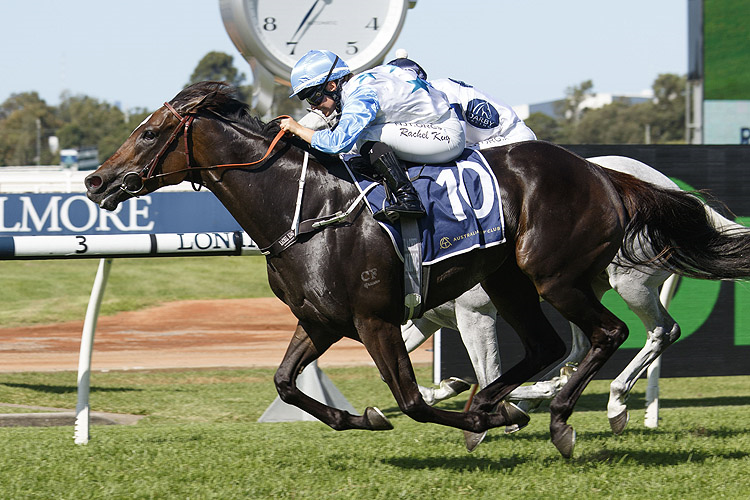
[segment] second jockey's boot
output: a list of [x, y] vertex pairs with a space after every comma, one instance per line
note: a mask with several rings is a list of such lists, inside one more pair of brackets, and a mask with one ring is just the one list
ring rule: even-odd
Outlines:
[[396, 202], [373, 215], [375, 219], [384, 222], [389, 221], [394, 222], [400, 217], [420, 218], [427, 214], [404, 168], [393, 151], [389, 149], [372, 161], [372, 166], [377, 173], [384, 177], [387, 187], [395, 194]]

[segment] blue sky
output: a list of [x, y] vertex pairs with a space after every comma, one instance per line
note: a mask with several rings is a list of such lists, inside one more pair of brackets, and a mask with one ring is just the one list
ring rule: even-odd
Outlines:
[[[425, 67], [431, 78], [450, 77], [461, 79], [513, 105], [549, 101], [563, 96], [566, 88], [591, 79], [597, 92], [636, 93], [649, 88], [659, 73], [685, 74], [687, 67], [687, 0], [568, 0], [418, 0], [415, 8], [409, 11], [403, 30], [394, 48], [404, 48]], [[62, 91], [87, 95], [128, 108], [141, 107], [153, 110], [172, 97], [184, 86], [200, 59], [209, 51], [222, 51], [235, 56], [235, 65], [251, 78], [251, 71], [225, 32], [217, 0], [129, 0], [125, 3], [99, 0], [28, 0], [2, 2], [0, 9], [0, 103], [14, 93], [36, 90], [50, 105], [57, 105]]]

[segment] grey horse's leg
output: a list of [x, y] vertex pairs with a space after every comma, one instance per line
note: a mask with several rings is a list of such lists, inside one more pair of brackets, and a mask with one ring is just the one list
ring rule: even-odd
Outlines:
[[501, 376], [501, 368], [499, 348], [496, 329], [497, 309], [481, 286], [478, 285], [460, 296], [455, 301], [455, 314], [457, 325], [457, 329], [467, 350], [481, 390]]
[[[635, 383], [655, 359], [670, 345], [676, 341], [680, 334], [680, 329], [677, 323], [668, 313], [661, 303], [658, 288], [670, 274], [663, 272], [644, 272], [638, 269], [630, 269], [627, 277], [624, 273], [612, 275], [611, 280], [613, 286], [629, 307], [642, 320], [647, 332], [647, 340], [645, 345], [611, 384], [607, 412], [611, 427], [615, 434], [622, 433], [628, 421], [626, 400]], [[641, 274], [641, 279], [633, 279], [632, 274]]]
[[[412, 352], [422, 344], [439, 329], [444, 327], [460, 331], [455, 310], [455, 301], [450, 301], [436, 308], [426, 312], [422, 317], [408, 322], [402, 328], [402, 336], [408, 352]], [[433, 387], [419, 386], [419, 390], [426, 403], [432, 406], [438, 402], [451, 398], [470, 388], [470, 383], [456, 377], [451, 377], [440, 382], [439, 386]]]
[[[509, 398], [515, 402], [519, 408], [527, 412], [534, 410], [545, 400], [553, 399], [561, 390], [591, 347], [589, 340], [577, 325], [570, 323], [571, 328], [572, 342], [571, 350], [564, 359], [541, 377], [539, 381], [532, 385], [519, 387], [510, 394]], [[610, 285], [605, 274], [602, 274], [592, 285], [595, 295], [599, 301], [606, 291], [610, 289]], [[513, 432], [519, 429], [509, 428], [505, 432]], [[613, 267], [609, 265], [608, 271]]]
[[[440, 328], [440, 325], [430, 319], [428, 315], [430, 311], [421, 318], [408, 321], [402, 328], [402, 336], [408, 352], [412, 352], [425, 342], [431, 336]], [[433, 406], [437, 401], [435, 388], [419, 385], [419, 390], [426, 403]]]

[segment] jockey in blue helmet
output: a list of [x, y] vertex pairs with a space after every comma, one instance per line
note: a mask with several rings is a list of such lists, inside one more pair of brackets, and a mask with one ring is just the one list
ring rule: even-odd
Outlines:
[[337, 81], [352, 73], [347, 64], [336, 55], [329, 51], [311, 50], [297, 62], [292, 70], [291, 76], [292, 92], [289, 97], [298, 96], [300, 100], [306, 100], [312, 105], [320, 104], [325, 95], [335, 99], [340, 109], [340, 86], [337, 86], [337, 92], [330, 92], [326, 88], [329, 81]]
[[311, 130], [290, 118], [280, 121], [281, 128], [298, 136], [320, 151], [332, 154], [338, 154], [357, 148], [362, 155], [368, 157], [373, 168], [383, 176], [389, 188], [396, 195], [396, 203], [375, 214], [377, 220], [396, 220], [399, 216], [416, 217], [424, 216], [424, 209], [399, 159], [420, 163], [432, 162], [439, 163], [453, 160], [462, 153], [465, 141], [463, 129], [444, 94], [434, 89], [408, 71], [392, 66], [378, 66], [356, 76], [352, 75], [346, 63], [330, 51], [317, 50], [306, 53], [295, 65], [291, 73], [292, 95], [308, 101], [313, 109], [327, 116], [338, 110], [341, 114], [338, 123], [333, 129]]

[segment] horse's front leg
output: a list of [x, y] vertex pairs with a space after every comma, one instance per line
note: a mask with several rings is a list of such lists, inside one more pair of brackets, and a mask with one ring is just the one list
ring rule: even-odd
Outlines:
[[367, 408], [363, 416], [353, 415], [346, 411], [328, 406], [304, 394], [296, 385], [296, 379], [305, 367], [318, 358], [334, 343], [339, 340], [341, 336], [327, 335], [315, 335], [314, 341], [303, 326], [298, 323], [296, 330], [283, 359], [274, 377], [275, 386], [280, 397], [284, 402], [298, 407], [336, 430], [356, 429], [377, 430], [389, 430], [393, 427], [378, 408]]
[[399, 326], [376, 317], [358, 318], [355, 323], [361, 339], [380, 372], [383, 379], [389, 387], [401, 410], [408, 416], [416, 421], [436, 423], [474, 432], [482, 432], [490, 428], [506, 425], [515, 419], [515, 415], [509, 414], [503, 407], [500, 413], [494, 414], [472, 411], [464, 413], [442, 410], [429, 406], [421, 396], [411, 362], [402, 339]]
[[470, 359], [478, 380], [479, 387], [482, 389], [501, 376], [501, 366], [496, 324], [498, 311], [481, 285], [476, 286], [458, 297], [455, 301], [456, 328], [459, 332]]

